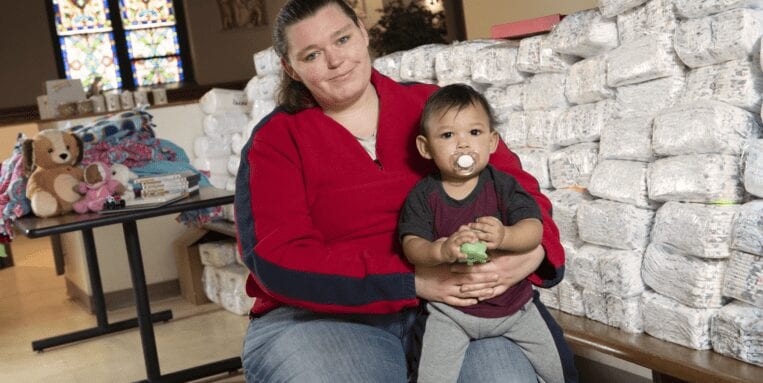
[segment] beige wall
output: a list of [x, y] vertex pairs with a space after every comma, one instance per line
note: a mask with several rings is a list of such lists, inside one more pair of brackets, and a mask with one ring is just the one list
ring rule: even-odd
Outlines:
[[272, 45], [271, 41], [271, 30], [275, 16], [286, 0], [266, 0], [266, 7], [267, 25], [249, 28], [222, 30], [220, 15], [216, 1], [208, 0], [201, 1], [195, 0], [184, 0], [189, 44], [191, 48], [191, 57], [197, 83], [202, 84], [211, 84], [221, 82], [228, 82], [249, 79], [255, 75], [253, 60], [253, 54]]
[[463, 0], [463, 4], [467, 39], [486, 38], [490, 37], [490, 28], [494, 25], [554, 14], [569, 14], [581, 10], [597, 7], [599, 3], [595, 0], [535, 0], [531, 1], [521, 0]]
[[48, 26], [45, 2], [50, 0], [40, 0], [19, 2], [12, 0], [0, 0], [0, 9], [4, 9], [0, 14], [0, 49], [0, 109], [30, 105], [36, 105], [36, 97], [43, 93], [43, 82], [48, 79], [53, 79], [57, 77], [57, 71], [50, 30]]

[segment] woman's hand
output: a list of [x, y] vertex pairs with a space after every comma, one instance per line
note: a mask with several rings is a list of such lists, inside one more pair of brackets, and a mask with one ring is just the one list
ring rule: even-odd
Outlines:
[[[415, 266], [415, 284], [417, 296], [429, 301], [442, 302], [452, 306], [468, 306], [478, 303], [478, 299], [487, 299], [493, 292], [493, 288], [498, 282], [498, 275], [494, 273], [454, 273], [450, 271], [453, 266], [448, 263], [435, 266]], [[470, 286], [483, 285], [489, 285], [491, 288], [475, 289], [464, 292], [461, 287], [466, 284]]]
[[[472, 281], [468, 281], [460, 286], [460, 293], [469, 296], [477, 293], [480, 300], [490, 299], [503, 293], [510, 287], [525, 279], [537, 269], [545, 257], [545, 251], [541, 245], [524, 254], [503, 253], [499, 251], [492, 251], [490, 255], [490, 262], [469, 266], [462, 264], [452, 265], [450, 269], [454, 275], [469, 275], [475, 277]], [[484, 275], [486, 282], [475, 282], [481, 279], [478, 275]], [[496, 276], [494, 281], [486, 276]]]

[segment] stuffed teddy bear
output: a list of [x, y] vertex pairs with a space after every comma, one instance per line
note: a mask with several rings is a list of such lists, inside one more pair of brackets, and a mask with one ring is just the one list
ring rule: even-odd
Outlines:
[[135, 198], [135, 193], [130, 187], [129, 183], [133, 180], [137, 179], [138, 175], [133, 172], [126, 166], [122, 164], [115, 163], [111, 165], [111, 173], [112, 179], [119, 181], [122, 186], [124, 186], [125, 190], [122, 194], [122, 199], [127, 200], [131, 200]]
[[26, 189], [26, 195], [30, 202], [32, 212], [39, 217], [48, 217], [65, 214], [72, 210], [72, 204], [80, 199], [81, 195], [75, 190], [83, 178], [83, 171], [78, 165], [82, 159], [83, 153], [82, 141], [75, 134], [55, 129], [47, 129], [38, 133], [31, 139], [25, 140], [22, 145], [25, 173], [29, 176]]
[[93, 162], [84, 168], [84, 181], [79, 184], [79, 191], [85, 195], [78, 201], [73, 204], [74, 210], [78, 213], [97, 212], [103, 209], [105, 200], [115, 194], [121, 194], [125, 189], [119, 181], [112, 179], [111, 169], [105, 163], [99, 162]]

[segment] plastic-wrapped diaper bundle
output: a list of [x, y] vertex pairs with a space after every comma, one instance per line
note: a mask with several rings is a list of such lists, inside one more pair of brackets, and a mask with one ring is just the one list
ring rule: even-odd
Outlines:
[[604, 100], [595, 103], [578, 105], [572, 107], [562, 112], [557, 120], [554, 130], [554, 137], [553, 141], [556, 145], [563, 146], [567, 146], [583, 142], [594, 142], [599, 140], [601, 132], [611, 119], [617, 103], [613, 100]]
[[514, 84], [516, 85], [498, 86], [492, 86], [486, 89], [483, 94], [493, 109], [497, 122], [508, 122], [510, 113], [516, 111], [522, 110], [522, 96], [524, 84]]
[[514, 151], [519, 158], [521, 162], [523, 169], [535, 177], [541, 189], [547, 189], [551, 187], [551, 184], [549, 176], [548, 159], [549, 152], [544, 149], [522, 148]]
[[603, 160], [598, 163], [591, 176], [588, 189], [591, 194], [597, 197], [629, 204], [644, 208], [656, 208], [656, 203], [648, 199], [646, 176], [648, 164], [644, 162], [617, 160]]
[[608, 248], [591, 244], [583, 244], [577, 251], [574, 257], [570, 260], [566, 261], [567, 266], [566, 271], [571, 281], [586, 291], [591, 291], [600, 294], [603, 292], [603, 281], [601, 277], [599, 266], [599, 262], [602, 256], [608, 252]]
[[687, 306], [695, 308], [720, 308], [724, 303], [721, 292], [723, 283], [723, 275], [726, 268], [726, 260], [703, 259], [682, 253], [671, 248], [652, 243], [647, 248], [642, 265], [642, 276], [644, 283], [657, 292], [673, 299]]
[[404, 52], [401, 57], [400, 70], [400, 78], [404, 81], [417, 81], [432, 82], [436, 80], [437, 76], [435, 70], [435, 57], [437, 53], [447, 48], [447, 45], [441, 44], [425, 44]]
[[734, 249], [763, 257], [763, 200], [755, 200], [744, 204], [738, 209], [736, 217], [734, 218], [731, 248]]
[[629, 10], [642, 4], [649, 0], [598, 0], [598, 6], [601, 13], [604, 17], [610, 18]]
[[281, 80], [280, 76], [276, 75], [268, 75], [264, 76], [256, 76], [249, 80], [245, 88], [245, 92], [249, 101], [251, 102], [255, 100], [275, 100]]
[[655, 216], [655, 223], [651, 233], [653, 243], [658, 243], [661, 247], [670, 248], [675, 251], [701, 258], [714, 259], [721, 259], [728, 258], [730, 253], [730, 242], [733, 225], [733, 219], [740, 207], [739, 205], [710, 205], [690, 203], [683, 203], [670, 201], [664, 204], [657, 212]]
[[584, 288], [582, 296], [583, 301], [583, 305], [585, 309], [585, 316], [590, 319], [606, 324], [608, 324], [607, 306], [605, 294]]
[[[238, 132], [231, 135], [231, 147], [232, 151], [236, 156], [240, 155], [242, 149], [246, 142], [245, 141], [242, 136], [241, 132]], [[249, 121], [247, 121], [247, 126], [249, 123]]]
[[[231, 154], [231, 145], [230, 136], [208, 136], [199, 136], [194, 139], [194, 152], [198, 159], [199, 158], [207, 159], [209, 158], [226, 157]], [[198, 168], [201, 170], [210, 171], [209, 165], [203, 168]], [[208, 163], [205, 161], [200, 161], [199, 164]]]
[[631, 297], [640, 296], [643, 292], [645, 287], [641, 275], [641, 267], [643, 256], [642, 251], [609, 249], [600, 255], [598, 264], [599, 278], [602, 284], [602, 292], [612, 296], [623, 297]]
[[682, 72], [675, 75], [632, 85], [628, 85], [617, 88], [617, 97], [618, 107], [617, 116], [624, 118], [644, 116], [651, 116], [663, 109], [668, 108], [685, 100], [681, 100], [686, 80], [685, 74]]
[[617, 249], [630, 250], [642, 250], [647, 246], [649, 239], [649, 233], [653, 222], [654, 214], [653, 210], [643, 209], [632, 205], [606, 200], [595, 200], [581, 203], [577, 215], [578, 229], [581, 239], [587, 242]]
[[257, 99], [252, 101], [252, 107], [250, 113], [251, 119], [250, 123], [244, 131], [242, 129], [242, 135], [247, 139], [248, 139], [253, 129], [263, 118], [269, 114], [275, 109], [276, 105], [276, 101], [267, 99]]
[[228, 136], [241, 131], [241, 127], [247, 124], [249, 119], [245, 113], [241, 112], [226, 112], [228, 113], [206, 115], [203, 120], [202, 123], [203, 130], [205, 135], [210, 137], [221, 136]]
[[750, 143], [752, 139], [759, 136], [760, 127], [756, 121], [756, 116], [740, 108], [716, 101], [699, 101], [674, 107], [664, 111], [654, 119], [652, 144], [655, 154], [664, 156], [690, 154], [712, 153], [740, 155]]
[[[217, 188], [226, 188], [231, 178], [227, 165], [228, 159], [232, 154], [232, 147], [233, 135], [240, 132], [249, 122], [247, 115], [251, 104], [246, 92], [242, 91], [215, 88], [206, 93], [200, 100], [200, 104], [205, 115], [203, 121], [204, 136], [196, 137], [194, 141], [194, 153], [197, 157], [191, 162], [194, 167], [209, 174], [209, 179], [212, 185]], [[240, 151], [240, 145], [236, 148]]]
[[706, 17], [686, 20], [678, 24], [675, 33], [675, 49], [677, 54], [688, 67], [697, 67], [716, 64], [726, 61], [740, 59], [747, 59], [753, 54], [753, 50], [763, 34], [763, 11], [746, 9], [736, 9]]
[[225, 186], [225, 190], [232, 191], [236, 192], [235, 191], [236, 187], [236, 181], [235, 177], [231, 177], [227, 179]]
[[562, 242], [569, 242], [578, 245], [581, 241], [578, 234], [577, 217], [577, 211], [580, 204], [593, 199], [589, 194], [584, 191], [572, 189], [557, 189], [548, 193], [547, 196], [552, 203], [553, 209], [553, 218], [560, 232], [560, 238]]
[[[515, 150], [526, 146], [527, 136], [527, 126], [525, 123], [525, 117], [524, 113], [518, 112], [510, 113], [509, 122], [498, 122], [495, 128], [501, 138], [506, 144], [508, 147]], [[517, 116], [512, 117], [513, 113], [518, 113]]]
[[656, 34], [665, 33], [672, 36], [676, 27], [677, 19], [673, 7], [673, 0], [650, 0], [641, 5], [633, 8], [618, 15], [617, 20], [618, 33], [620, 45], [635, 40], [641, 37]]
[[249, 273], [246, 267], [236, 264], [232, 264], [224, 267], [215, 267], [205, 266], [203, 273], [203, 281], [205, 294], [212, 302], [216, 303], [229, 311], [239, 315], [244, 315], [248, 314], [252, 306], [253, 299], [246, 295], [245, 287], [245, 283]]
[[600, 55], [582, 60], [572, 65], [569, 70], [565, 86], [565, 96], [570, 103], [577, 104], [584, 104], [591, 103], [606, 99], [615, 97], [615, 91], [606, 84], [607, 63], [605, 55]]
[[721, 354], [763, 367], [763, 309], [735, 301], [720, 309], [717, 316], [713, 318], [711, 326], [711, 337], [713, 350]]
[[225, 189], [230, 177], [227, 171], [227, 157], [214, 157], [210, 158], [206, 157], [198, 157], [192, 161], [192, 165], [198, 170], [210, 173], [209, 180], [213, 187], [221, 189]]
[[236, 263], [237, 250], [236, 249], [236, 242], [231, 240], [207, 242], [199, 244], [199, 251], [201, 262], [203, 265], [215, 267], [222, 267]]
[[[224, 219], [230, 222], [235, 222], [234, 204], [228, 204], [223, 206], [223, 210], [222, 215]], [[239, 262], [243, 262], [241, 261], [239, 260]]]
[[373, 59], [373, 67], [382, 74], [396, 81], [400, 81], [401, 79], [400, 75], [401, 71], [401, 62], [404, 51], [400, 51], [392, 53]]
[[466, 83], [471, 80], [473, 60], [479, 50], [492, 45], [499, 43], [499, 40], [480, 40], [478, 39], [455, 43], [440, 51], [435, 56], [435, 70], [438, 84]]
[[525, 110], [547, 110], [561, 108], [567, 108], [569, 104], [564, 93], [566, 78], [566, 73], [542, 73], [534, 76], [527, 82], [522, 95], [522, 103]]
[[763, 139], [758, 139], [753, 141], [748, 149], [744, 163], [744, 169], [743, 173], [744, 185], [746, 191], [755, 196], [763, 198]]
[[654, 154], [652, 151], [652, 117], [635, 117], [625, 119], [613, 120], [601, 130], [601, 137], [599, 141], [599, 157], [603, 160], [625, 160], [647, 162], [654, 160]]
[[598, 143], [583, 143], [572, 145], [551, 153], [549, 157], [549, 171], [552, 185], [557, 189], [569, 187], [580, 187], [584, 188], [588, 187], [591, 175], [598, 161]]
[[213, 88], [202, 96], [199, 103], [202, 110], [205, 114], [219, 114], [229, 112], [236, 112], [247, 113], [249, 108], [248, 100], [244, 91], [217, 88]]
[[732, 297], [756, 306], [763, 309], [763, 256], [746, 253], [741, 251], [733, 250], [725, 271], [723, 286], [723, 295], [727, 297]]
[[741, 8], [763, 8], [763, 3], [759, 0], [715, 0], [711, 1], [705, 0], [673, 0], [675, 5], [676, 13], [685, 18], [697, 18], [711, 15], [732, 9]]
[[281, 62], [280, 58], [273, 47], [254, 53], [253, 60], [257, 76], [263, 76], [273, 74], [280, 74], [282, 70]]
[[746, 60], [732, 60], [720, 64], [701, 67], [689, 71], [686, 80], [686, 88], [683, 97], [684, 102], [700, 100], [713, 100], [722, 101], [755, 113], [759, 113], [761, 109], [761, 92], [763, 92], [763, 75], [759, 64]]
[[735, 156], [710, 154], [676, 156], [659, 159], [649, 165], [648, 174], [648, 181], [649, 198], [658, 201], [672, 201], [714, 203], [740, 203], [744, 195], [740, 177], [739, 158]]
[[607, 86], [616, 87], [638, 83], [674, 75], [682, 71], [683, 65], [673, 51], [672, 35], [658, 34], [640, 38], [621, 45], [607, 54]]
[[646, 162], [651, 162], [654, 158], [654, 154], [652, 148], [652, 125], [653, 119], [650, 117], [636, 117], [632, 118], [613, 120], [602, 128], [599, 145], [599, 155], [601, 160], [626, 160]]
[[520, 129], [520, 131], [526, 131], [525, 140], [525, 145], [535, 148], [550, 149], [555, 149], [556, 147], [553, 143], [554, 130], [556, 122], [562, 111], [559, 109], [544, 111], [533, 111], [515, 112], [510, 114], [509, 124], [512, 129]]
[[527, 75], [517, 70], [515, 66], [518, 48], [516, 43], [510, 42], [491, 45], [480, 49], [475, 52], [472, 60], [471, 73], [471, 78], [474, 82], [491, 85], [506, 85], [522, 83], [526, 79]]
[[585, 308], [583, 304], [583, 289], [573, 284], [572, 282], [565, 278], [558, 285], [560, 310], [571, 315], [581, 316], [585, 316]]
[[550, 308], [559, 309], [559, 300], [558, 285], [550, 288], [535, 288], [536, 291], [538, 291], [540, 300], [546, 307]]
[[227, 167], [227, 171], [234, 179], [237, 174], [240, 163], [240, 157], [236, 155], [233, 155], [228, 158]]
[[582, 57], [591, 57], [615, 48], [618, 44], [617, 26], [614, 19], [604, 18], [598, 10], [592, 9], [570, 14], [560, 21], [549, 34], [548, 41], [553, 50], [560, 53]]
[[654, 292], [646, 291], [642, 296], [642, 309], [644, 321], [644, 331], [657, 338], [698, 350], [706, 350], [711, 348], [710, 327], [713, 317], [717, 315], [719, 309], [699, 309], [691, 308]]
[[548, 42], [548, 35], [539, 35], [521, 39], [516, 61], [516, 68], [522, 71], [532, 73], [566, 72], [570, 65], [579, 60], [577, 57], [558, 53], [553, 50]]
[[630, 333], [643, 333], [643, 316], [641, 306], [641, 295], [629, 297], [622, 297], [606, 294], [605, 297], [607, 317], [607, 324]]

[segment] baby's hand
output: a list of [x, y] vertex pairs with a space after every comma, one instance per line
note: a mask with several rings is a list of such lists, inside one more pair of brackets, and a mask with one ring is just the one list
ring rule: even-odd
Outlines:
[[455, 233], [454, 233], [444, 241], [441, 245], [440, 253], [441, 257], [440, 261], [444, 263], [452, 263], [457, 261], [466, 259], [466, 255], [461, 252], [460, 247], [462, 244], [470, 242], [477, 242], [478, 240], [476, 233], [467, 226], [463, 226]]
[[472, 223], [468, 226], [475, 231], [478, 239], [486, 243], [487, 248], [492, 250], [500, 248], [500, 246], [504, 240], [505, 232], [503, 223], [497, 218], [492, 216], [478, 217], [475, 223]]

